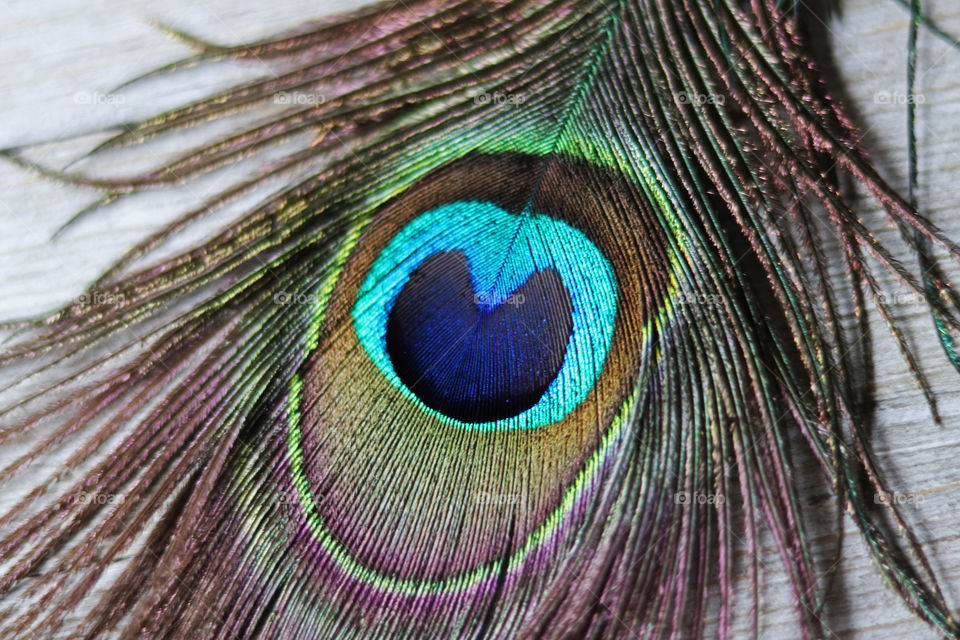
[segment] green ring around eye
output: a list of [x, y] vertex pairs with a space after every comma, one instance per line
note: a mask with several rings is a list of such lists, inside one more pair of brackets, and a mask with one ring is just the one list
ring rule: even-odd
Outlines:
[[[452, 425], [468, 430], [487, 431], [530, 429], [560, 421], [584, 400], [599, 376], [610, 347], [616, 315], [617, 287], [613, 271], [599, 249], [580, 231], [559, 220], [540, 213], [513, 214], [490, 202], [461, 201], [443, 205], [423, 213], [403, 227], [377, 257], [359, 290], [352, 314], [359, 342], [385, 378], [420, 409]], [[462, 422], [428, 407], [399, 377], [388, 353], [386, 337], [390, 309], [413, 272], [430, 256], [447, 251], [460, 251], [466, 258], [476, 291], [506, 299], [534, 273], [548, 269], [558, 273], [572, 303], [572, 328], [562, 365], [540, 399], [533, 406], [513, 416], [485, 422]]]
[[[287, 457], [300, 511], [315, 543], [302, 548], [306, 558], [319, 552], [347, 577], [379, 592], [415, 597], [453, 594], [523, 575], [525, 566], [536, 572], [538, 555], [574, 535], [582, 505], [599, 495], [610, 454], [632, 440], [639, 414], [650, 400], [644, 378], [660, 360], [659, 336], [671, 322], [674, 299], [683, 265], [668, 234], [650, 233], [656, 222], [670, 223], [669, 212], [659, 209], [658, 184], [637, 185], [601, 167], [574, 161], [555, 161], [545, 168], [542, 158], [508, 154], [466, 157], [434, 171], [348, 229], [313, 295], [313, 312], [304, 337], [306, 360], [286, 389]], [[399, 314], [424, 302], [432, 313], [431, 294], [448, 290], [460, 297], [482, 289], [480, 268], [466, 256], [471, 247], [499, 229], [509, 238], [496, 246], [504, 271], [517, 271], [509, 284], [503, 279], [494, 288], [494, 306], [505, 294], [526, 293], [529, 300], [561, 291], [562, 314], [543, 315], [562, 318], [562, 340], [571, 343], [574, 294], [599, 318], [604, 307], [612, 335], [606, 338], [595, 328], [580, 339], [595, 367], [579, 369], [587, 391], [563, 419], [537, 426], [531, 419], [537, 406], [498, 424], [479, 420], [461, 425], [387, 378], [396, 363], [403, 361], [390, 336], [415, 324], [396, 321]], [[469, 493], [506, 491], [530, 497], [524, 507], [463, 503], [459, 482], [448, 488], [428, 481], [415, 485], [437, 494], [421, 496], [439, 509], [464, 509], [466, 535], [487, 541], [485, 545], [456, 545], [443, 555], [431, 545], [444, 521], [362, 507], [388, 504], [396, 489], [394, 479], [409, 473], [427, 475], [445, 465], [464, 470], [479, 467], [500, 470], [471, 485]], [[402, 285], [369, 300], [382, 308], [388, 330], [377, 337], [382, 361], [378, 366], [359, 337], [373, 314], [360, 312], [358, 302], [372, 291], [370, 279], [377, 261], [384, 261], [392, 242], [399, 248], [383, 277], [403, 270]], [[544, 234], [542, 262], [531, 268], [532, 256], [503, 260], [511, 243], [531, 255], [529, 247], [517, 243], [539, 226]], [[408, 531], [407, 537], [375, 548], [364, 546], [364, 531]], [[474, 212], [431, 225], [418, 220], [452, 205]], [[528, 307], [472, 310], [456, 299], [468, 322], [476, 315], [520, 311], [528, 322]], [[328, 497], [338, 492], [355, 497], [359, 506], [346, 511]], [[421, 570], [408, 560], [425, 552], [438, 562]], [[354, 469], [363, 475], [372, 463], [379, 466], [368, 482], [352, 482]], [[549, 380], [574, 359], [569, 343]], [[633, 322], [622, 322], [627, 303], [641, 309]], [[445, 272], [444, 256], [454, 256], [454, 278]], [[609, 286], [606, 295], [597, 296], [596, 275]], [[558, 259], [573, 267], [574, 276], [560, 274]], [[544, 460], [537, 468], [508, 461]], [[405, 253], [398, 240], [406, 232], [410, 241]], [[513, 523], [510, 536], [501, 526], [504, 517]], [[412, 254], [424, 244], [424, 256]]]

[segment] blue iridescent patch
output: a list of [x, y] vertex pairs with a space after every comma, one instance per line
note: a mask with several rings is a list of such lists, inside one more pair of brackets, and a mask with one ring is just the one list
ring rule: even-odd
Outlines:
[[601, 371], [611, 343], [616, 312], [617, 289], [613, 271], [603, 254], [583, 233], [561, 221], [540, 213], [513, 214], [489, 202], [455, 202], [427, 211], [406, 225], [381, 252], [360, 288], [352, 313], [358, 340], [383, 375], [423, 410], [455, 426], [482, 431], [536, 428], [563, 419], [587, 397]]

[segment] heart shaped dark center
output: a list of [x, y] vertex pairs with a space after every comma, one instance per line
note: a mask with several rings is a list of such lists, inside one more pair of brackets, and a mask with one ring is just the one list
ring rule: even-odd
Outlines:
[[507, 295], [476, 291], [468, 262], [463, 252], [456, 250], [436, 253], [425, 260], [414, 270], [398, 295], [389, 313], [386, 330], [386, 347], [394, 369], [401, 381], [430, 408], [462, 422], [487, 422], [514, 416], [535, 405], [543, 395], [562, 367], [572, 329], [572, 301], [559, 273], [552, 268], [533, 272], [522, 285]]

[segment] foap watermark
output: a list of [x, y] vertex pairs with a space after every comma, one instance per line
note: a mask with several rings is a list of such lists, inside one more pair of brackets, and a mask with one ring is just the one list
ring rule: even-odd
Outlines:
[[318, 106], [326, 103], [326, 97], [322, 94], [310, 92], [285, 92], [274, 93], [273, 100], [274, 104], [283, 105]]
[[724, 95], [719, 94], [680, 92], [673, 95], [674, 99], [677, 104], [688, 104], [697, 106], [714, 105], [724, 105], [726, 99]]
[[679, 306], [686, 305], [713, 306], [721, 304], [722, 300], [721, 294], [700, 292], [679, 292], [675, 298], [675, 304]]
[[718, 494], [699, 492], [690, 492], [682, 491], [676, 493], [674, 497], [677, 504], [719, 505], [723, 505], [726, 501], [726, 497], [722, 494]]
[[912, 93], [897, 90], [895, 91], [879, 91], [874, 94], [874, 103], [879, 104], [904, 105], [914, 104], [919, 105], [926, 103], [926, 96], [922, 94]]
[[524, 94], [518, 94], [498, 92], [490, 93], [483, 92], [474, 94], [474, 103], [477, 105], [486, 105], [490, 104], [497, 105], [507, 105], [518, 106], [524, 104], [526, 97]]
[[874, 494], [874, 503], [878, 505], [894, 506], [913, 505], [922, 504], [924, 500], [923, 494], [892, 492], [882, 492]]
[[278, 292], [273, 295], [273, 303], [279, 305], [290, 305], [313, 304], [317, 299], [316, 294], [283, 292]]
[[925, 306], [927, 302], [923, 295], [914, 291], [891, 293], [880, 293], [876, 296], [876, 300], [880, 303], [888, 305], [904, 307], [916, 307]]
[[516, 493], [503, 493], [480, 491], [474, 494], [474, 503], [481, 505], [504, 506], [511, 505], [519, 505], [522, 501], [521, 495]]
[[71, 501], [78, 504], [113, 505], [124, 503], [126, 499], [124, 495], [111, 493], [87, 492], [82, 491], [72, 496]]
[[89, 291], [82, 294], [77, 297], [77, 303], [86, 306], [116, 306], [125, 303], [125, 295], [118, 293], [93, 291]]
[[100, 105], [121, 106], [125, 104], [126, 100], [125, 96], [118, 94], [112, 94], [99, 92], [81, 91], [73, 94], [73, 103], [80, 105]]
[[503, 294], [493, 292], [480, 292], [474, 294], [474, 303], [490, 306], [498, 306], [504, 304], [512, 306], [519, 306], [525, 304], [525, 295], [517, 293]]

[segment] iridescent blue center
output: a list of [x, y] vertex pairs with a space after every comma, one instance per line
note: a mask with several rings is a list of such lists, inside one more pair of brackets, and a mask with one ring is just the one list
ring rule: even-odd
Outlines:
[[427, 259], [414, 271], [394, 302], [388, 318], [386, 340], [388, 353], [399, 379], [428, 406], [443, 414], [464, 422], [488, 422], [516, 415], [535, 405], [555, 378], [563, 363], [572, 329], [572, 305], [570, 296], [555, 269], [536, 271], [518, 288], [502, 299], [486, 292], [477, 293], [464, 252], [455, 250], [437, 253]]
[[358, 340], [383, 375], [424, 410], [463, 428], [484, 430], [529, 429], [561, 420], [585, 399], [602, 370], [613, 335], [617, 290], [612, 269], [604, 256], [582, 232], [561, 221], [540, 213], [513, 214], [489, 202], [454, 202], [426, 212], [407, 224], [378, 255], [359, 291], [353, 314]]

